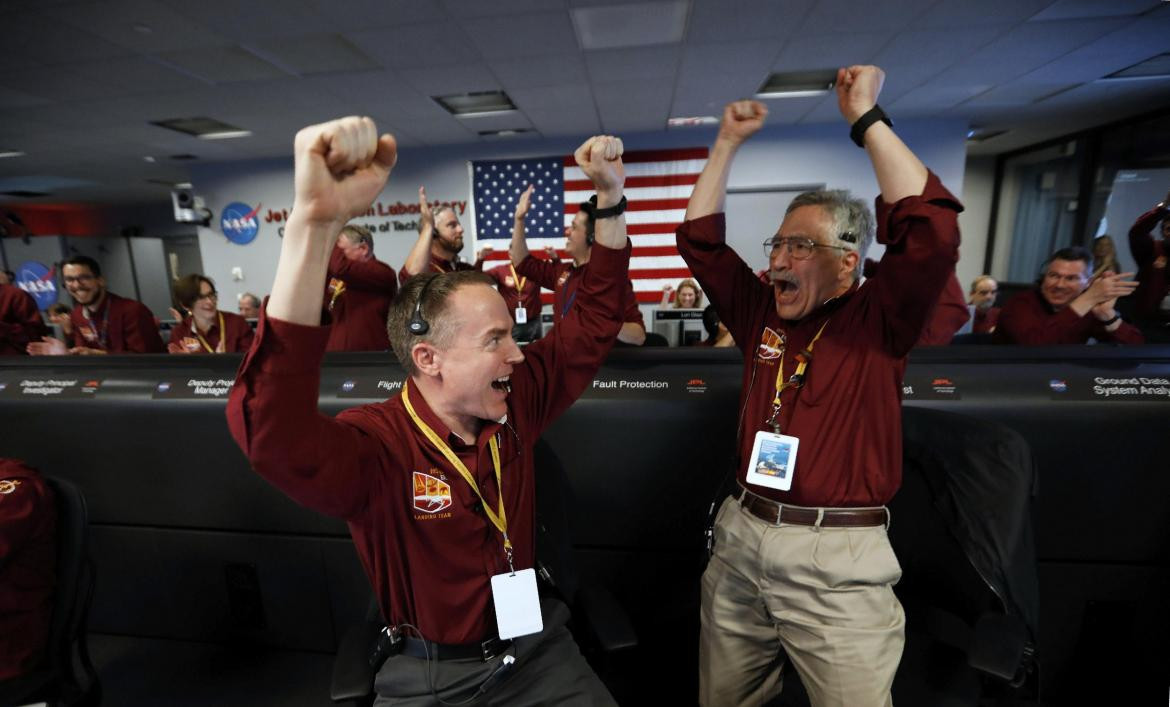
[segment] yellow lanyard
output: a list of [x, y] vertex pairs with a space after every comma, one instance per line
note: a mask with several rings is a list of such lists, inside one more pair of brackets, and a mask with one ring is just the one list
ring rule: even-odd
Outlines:
[[328, 307], [329, 311], [333, 310], [336, 300], [346, 291], [345, 281], [333, 277], [330, 282], [332, 293]]
[[515, 269], [513, 264], [509, 262], [509, 266], [514, 280], [516, 284], [516, 289], [518, 293], [522, 293], [522, 291], [526, 283], [526, 278], [522, 278], [518, 276]]
[[469, 484], [479, 499], [485, 512], [492, 523], [503, 535], [505, 552], [509, 567], [514, 572], [512, 561], [513, 555], [513, 547], [508, 535], [501, 476], [501, 468], [498, 443], [494, 435], [489, 442], [493, 465], [499, 493], [498, 500], [498, 514], [492, 510], [482, 495], [474, 477], [463, 463], [433, 429], [418, 416], [410, 402], [408, 393], [409, 381], [403, 386], [402, 397], [406, 410], [417, 427]]
[[776, 381], [776, 392], [773, 402], [773, 410], [767, 422], [774, 429], [775, 433], [780, 434], [779, 415], [781, 408], [781, 395], [787, 388], [800, 388], [803, 384], [807, 367], [811, 361], [813, 348], [821, 336], [828, 323], [827, 319], [822, 325], [806, 349], [794, 357], [797, 362], [796, 369], [791, 377], [784, 379], [783, 374], [785, 353], [782, 351], [780, 359]]
[[218, 321], [220, 333], [220, 341], [215, 349], [212, 348], [202, 334], [198, 331], [198, 326], [193, 315], [191, 322], [191, 327], [204, 349], [209, 353], [225, 352], [225, 344], [226, 336], [223, 313], [219, 311], [218, 316]]

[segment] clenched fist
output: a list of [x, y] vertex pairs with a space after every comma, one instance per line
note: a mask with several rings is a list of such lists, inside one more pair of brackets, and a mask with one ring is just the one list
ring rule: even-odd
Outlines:
[[836, 90], [840, 112], [847, 122], [851, 125], [876, 105], [885, 77], [884, 72], [876, 66], [868, 65], [856, 65], [837, 70]]
[[383, 187], [397, 159], [396, 139], [389, 135], [378, 136], [374, 122], [368, 117], [348, 117], [304, 128], [297, 133], [294, 143], [295, 171], [295, 194], [294, 211], [298, 217], [309, 223], [340, 226], [352, 218], [363, 214]]
[[725, 106], [717, 139], [729, 141], [737, 146], [761, 128], [768, 114], [768, 109], [762, 102], [751, 100], [742, 100], [733, 102]]
[[598, 193], [599, 205], [604, 208], [620, 200], [620, 193], [624, 185], [625, 175], [624, 165], [621, 159], [624, 149], [621, 139], [613, 136], [594, 136], [585, 141], [575, 152], [575, 160], [592, 183]]

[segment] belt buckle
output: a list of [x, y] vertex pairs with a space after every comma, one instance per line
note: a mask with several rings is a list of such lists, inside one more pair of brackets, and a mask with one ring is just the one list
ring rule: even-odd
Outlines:
[[506, 643], [502, 640], [498, 638], [491, 638], [481, 642], [480, 647], [483, 661], [486, 662], [497, 656], [506, 649]]

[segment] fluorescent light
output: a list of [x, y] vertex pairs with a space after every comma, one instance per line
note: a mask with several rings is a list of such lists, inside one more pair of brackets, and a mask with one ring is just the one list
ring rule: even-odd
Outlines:
[[834, 88], [837, 73], [836, 69], [825, 69], [825, 70], [790, 72], [776, 72], [768, 76], [756, 94], [756, 98], [788, 98], [821, 96]]
[[720, 119], [715, 116], [693, 116], [691, 117], [673, 117], [668, 119], [667, 126], [672, 128], [697, 126], [718, 124]]
[[0, 149], [0, 158], [11, 158], [16, 157], [25, 156], [25, 152], [17, 150], [5, 149]]
[[465, 93], [431, 97], [446, 110], [457, 117], [469, 117], [501, 114], [515, 111], [516, 107], [504, 91], [481, 91]]
[[681, 43], [685, 33], [690, 6], [689, 0], [668, 0], [657, 2], [645, 2], [620, 5], [610, 4], [602, 6], [570, 9], [571, 20], [582, 50], [591, 50]]
[[238, 130], [227, 130], [215, 132], [211, 132], [198, 135], [199, 139], [211, 140], [230, 139], [248, 137], [252, 136], [252, 131], [240, 129]]

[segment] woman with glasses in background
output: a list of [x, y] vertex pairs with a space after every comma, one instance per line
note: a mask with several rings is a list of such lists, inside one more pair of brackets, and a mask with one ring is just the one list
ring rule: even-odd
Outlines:
[[171, 354], [229, 353], [245, 351], [251, 344], [254, 333], [248, 321], [237, 314], [218, 310], [218, 296], [212, 279], [200, 274], [190, 274], [177, 281], [173, 288], [175, 299], [189, 315], [183, 318], [172, 328], [168, 349]]

